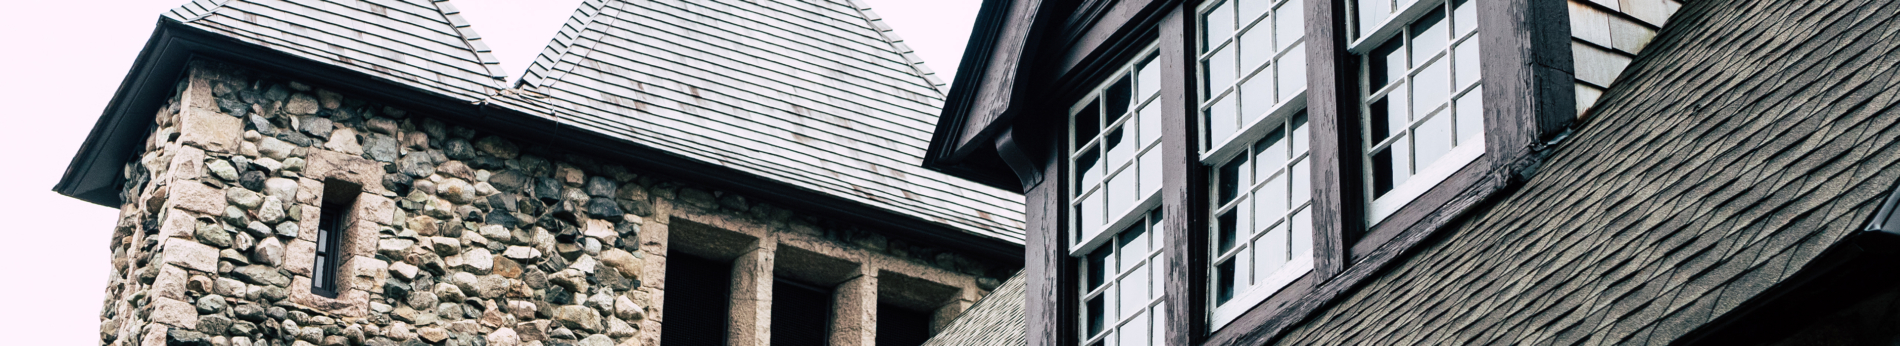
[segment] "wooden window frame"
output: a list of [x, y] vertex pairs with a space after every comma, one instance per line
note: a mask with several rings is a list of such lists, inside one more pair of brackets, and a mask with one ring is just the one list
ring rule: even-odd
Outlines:
[[[1036, 82], [1054, 92], [1027, 92], [1031, 113], [1066, 116], [1074, 96], [1091, 89], [1099, 78], [1108, 76], [1102, 65], [1134, 56], [1132, 51], [1158, 41], [1162, 69], [1163, 139], [1162, 233], [1168, 265], [1165, 287], [1168, 345], [1250, 345], [1268, 343], [1335, 300], [1345, 296], [1478, 205], [1523, 181], [1540, 163], [1547, 141], [1560, 135], [1576, 115], [1565, 4], [1527, 0], [1479, 0], [1478, 23], [1483, 87], [1484, 153], [1376, 224], [1368, 224], [1361, 140], [1359, 57], [1348, 49], [1349, 0], [1305, 0], [1307, 87], [1305, 94], [1313, 195], [1314, 269], [1217, 330], [1210, 330], [1209, 311], [1209, 169], [1202, 161], [1199, 113], [1197, 8], [1206, 0], [1119, 0], [1140, 5], [1089, 3], [1088, 8], [1137, 8], [1141, 11], [1112, 12], [1126, 17], [1085, 22], [1106, 28], [1061, 29], [1089, 39], [1066, 43], [1054, 59], [1061, 67]], [[1026, 290], [1053, 294], [1027, 296], [1028, 345], [1077, 345], [1077, 272], [1070, 250], [1069, 165], [1065, 150], [1068, 137], [1064, 118], [1036, 116], [1019, 119], [998, 134], [993, 142], [999, 155], [1026, 176], [1025, 197], [1028, 215]]]

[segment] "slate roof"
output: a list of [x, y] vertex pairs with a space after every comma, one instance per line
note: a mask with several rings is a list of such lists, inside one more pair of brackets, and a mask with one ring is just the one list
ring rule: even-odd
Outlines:
[[1468, 221], [1316, 315], [1278, 341], [1283, 344], [1659, 344], [1671, 342], [1788, 277], [1851, 231], [1863, 226], [1900, 175], [1900, 51], [1900, 0], [1705, 0], [1688, 3], [1605, 94], [1594, 115], [1550, 157], [1540, 173], [1488, 210], [1475, 211]]
[[1021, 195], [976, 184], [919, 167], [942, 103], [941, 82], [864, 3], [836, 1], [783, 1], [586, 0], [516, 86], [545, 102], [560, 121], [707, 162], [778, 180], [795, 186], [955, 226], [978, 235], [1021, 244], [1024, 218]]
[[1025, 271], [1019, 271], [996, 289], [962, 313], [941, 331], [923, 344], [923, 346], [953, 346], [974, 345], [1005, 346], [1026, 345], [1025, 294]]
[[586, 0], [513, 89], [491, 52], [448, 0], [197, 0], [163, 14], [172, 21], [319, 62], [349, 68], [365, 75], [468, 102], [508, 108], [702, 162], [730, 168], [802, 189], [956, 228], [981, 237], [1017, 244], [1023, 243], [1022, 196], [919, 167], [943, 101], [942, 82], [866, 3], [841, 0], [783, 1], [628, 0]]
[[500, 71], [497, 60], [457, 9], [445, 0], [371, 0], [349, 1], [313, 0], [195, 0], [162, 15], [191, 26], [306, 58], [352, 69], [371, 77], [388, 80], [469, 101], [481, 100], [505, 87], [506, 75]]

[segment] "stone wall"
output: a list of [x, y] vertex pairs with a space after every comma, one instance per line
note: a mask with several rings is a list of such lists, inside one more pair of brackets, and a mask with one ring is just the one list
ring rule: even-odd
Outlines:
[[[836, 285], [833, 344], [871, 344], [876, 301], [936, 310], [939, 328], [1017, 269], [994, 266], [951, 251], [887, 239], [876, 233], [710, 188], [688, 184], [555, 148], [529, 145], [333, 91], [215, 62], [193, 61], [177, 93], [158, 114], [143, 156], [127, 165], [124, 204], [111, 248], [115, 263], [101, 318], [101, 345], [658, 345], [663, 317], [665, 257], [669, 249], [735, 262], [731, 334], [735, 344], [764, 345], [769, 338], [770, 282], [780, 276], [806, 283]], [[320, 211], [326, 201], [350, 201], [343, 220], [338, 294], [333, 298], [311, 292]], [[361, 186], [356, 196], [325, 196], [327, 184]]]

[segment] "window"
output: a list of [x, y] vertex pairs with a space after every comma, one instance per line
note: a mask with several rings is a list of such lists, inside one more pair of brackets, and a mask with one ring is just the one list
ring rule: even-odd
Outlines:
[[1164, 264], [1160, 225], [1163, 220], [1159, 209], [1143, 214], [1140, 222], [1116, 234], [1111, 241], [1095, 248], [1087, 254], [1082, 262], [1081, 275], [1082, 318], [1079, 324], [1084, 345], [1104, 346], [1161, 345], [1165, 339], [1166, 307], [1161, 304], [1164, 288], [1166, 270], [1159, 267]]
[[[1405, 22], [1403, 15], [1384, 20], [1384, 13], [1392, 8], [1389, 0], [1359, 0], [1362, 34], [1366, 23], [1379, 23], [1371, 18], [1379, 18], [1386, 24], [1371, 31], [1365, 40], [1355, 43], [1355, 48], [1369, 47], [1361, 60], [1362, 102], [1364, 162], [1368, 199], [1368, 224], [1376, 224], [1484, 153], [1484, 143], [1475, 0], [1423, 1], [1408, 5], [1403, 13], [1418, 13], [1415, 19]], [[1390, 35], [1384, 42], [1379, 35]]]
[[1161, 137], [1160, 75], [1158, 62], [1151, 48], [1136, 64], [1117, 73], [1099, 88], [1091, 92], [1071, 110], [1072, 148], [1070, 152], [1074, 169], [1072, 202], [1075, 217], [1074, 252], [1102, 243], [1107, 237], [1101, 231], [1124, 226], [1158, 203], [1158, 192], [1161, 185], [1161, 153], [1158, 149]]
[[347, 216], [361, 190], [359, 185], [335, 179], [326, 179], [323, 184], [324, 190], [321, 204], [312, 271], [313, 278], [311, 292], [318, 295], [335, 299], [340, 291], [338, 285], [337, 272], [344, 257], [341, 248], [348, 225]]
[[1311, 215], [1307, 212], [1311, 196], [1311, 168], [1306, 159], [1308, 138], [1304, 113], [1306, 81], [1302, 0], [1231, 0], [1210, 2], [1199, 9], [1201, 43], [1199, 84], [1205, 89], [1200, 107], [1204, 129], [1202, 162], [1211, 166], [1210, 205], [1209, 311], [1210, 328], [1218, 329], [1311, 269]]
[[1202, 10], [1202, 43], [1200, 52], [1202, 99], [1201, 109], [1206, 126], [1205, 137], [1207, 156], [1222, 156], [1245, 146], [1250, 141], [1230, 138], [1256, 136], [1273, 122], [1266, 119], [1284, 115], [1303, 106], [1306, 77], [1303, 43], [1304, 29], [1301, 0], [1232, 0], [1208, 3]]
[[773, 305], [771, 315], [771, 344], [786, 346], [824, 346], [830, 337], [830, 328], [832, 304], [832, 290], [789, 281], [782, 279], [774, 280], [773, 291]]
[[1308, 133], [1304, 111], [1272, 123], [1272, 129], [1238, 155], [1213, 170], [1212, 188], [1213, 209], [1211, 219], [1210, 252], [1211, 326], [1217, 329], [1237, 317], [1313, 268], [1313, 236], [1311, 206], [1311, 167], [1308, 163]]
[[1070, 256], [1079, 257], [1080, 339], [1084, 345], [1157, 345], [1164, 336], [1165, 309], [1160, 302], [1164, 270], [1151, 269], [1163, 264], [1157, 233], [1150, 231], [1160, 223], [1159, 201], [1161, 153], [1160, 69], [1153, 45], [1132, 59], [1132, 63], [1113, 73], [1098, 87], [1086, 93], [1071, 109], [1071, 138], [1066, 149], [1073, 168], [1067, 181], [1072, 189], [1070, 200], [1074, 218]]
[[921, 345], [931, 337], [931, 316], [929, 312], [912, 310], [889, 303], [879, 302], [877, 306], [875, 342], [876, 346], [916, 346]]
[[731, 285], [731, 264], [701, 258], [669, 250], [666, 260], [665, 276], [667, 285], [663, 303], [666, 308], [666, 323], [662, 324], [661, 345], [666, 346], [718, 346], [726, 344]]

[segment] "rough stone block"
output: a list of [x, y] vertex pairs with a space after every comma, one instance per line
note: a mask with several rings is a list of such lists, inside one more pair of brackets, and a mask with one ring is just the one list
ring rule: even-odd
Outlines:
[[321, 179], [314, 179], [306, 177], [298, 180], [296, 197], [294, 201], [299, 204], [308, 205], [320, 205], [323, 197], [323, 183]]
[[360, 185], [365, 193], [376, 195], [380, 195], [388, 191], [382, 187], [382, 177], [385, 173], [381, 163], [373, 160], [364, 159], [359, 156], [347, 154], [329, 150], [315, 149], [309, 149], [306, 158], [306, 176], [321, 182], [323, 179], [332, 178], [353, 183]]
[[196, 328], [199, 318], [196, 307], [183, 301], [169, 298], [160, 297], [152, 299], [152, 310], [150, 317], [151, 322], [161, 323], [172, 327], [190, 329]]
[[203, 176], [205, 167], [205, 158], [204, 151], [196, 147], [184, 146], [176, 146], [172, 159], [167, 169], [167, 177], [158, 177], [159, 180], [178, 181], [192, 180]]
[[217, 271], [218, 250], [210, 246], [189, 240], [174, 238], [170, 238], [166, 243], [164, 252], [165, 262], [184, 268], [208, 273]]
[[362, 317], [368, 315], [371, 292], [360, 290], [345, 289], [334, 299], [314, 294], [310, 291], [311, 278], [303, 276], [297, 276], [291, 281], [289, 298], [292, 302], [343, 317]]
[[374, 222], [356, 222], [347, 227], [343, 236], [343, 241], [340, 245], [344, 254], [349, 255], [370, 257], [374, 256], [379, 245], [379, 236], [378, 232], [382, 227]]
[[190, 212], [180, 209], [173, 209], [166, 213], [166, 220], [161, 224], [160, 231], [157, 239], [175, 238], [189, 238], [195, 233], [196, 225], [196, 219]]
[[364, 194], [359, 196], [355, 206], [350, 215], [356, 220], [372, 222], [377, 224], [386, 225], [395, 225], [392, 220], [396, 206], [393, 200], [381, 196], [368, 194]]
[[185, 145], [197, 147], [209, 152], [233, 152], [238, 149], [239, 137], [243, 132], [243, 123], [241, 119], [219, 113], [212, 109], [188, 108], [180, 112], [180, 142]]
[[169, 186], [169, 203], [174, 207], [204, 214], [219, 214], [223, 212], [226, 205], [226, 197], [224, 191], [201, 183], [186, 181], [182, 181]]
[[151, 287], [152, 295], [159, 297], [182, 300], [186, 299], [185, 293], [186, 289], [186, 285], [189, 279], [189, 274], [182, 269], [172, 266], [160, 266], [158, 275], [154, 280]]
[[339, 286], [345, 289], [350, 289], [377, 292], [381, 291], [383, 282], [387, 276], [388, 268], [388, 263], [383, 261], [368, 257], [360, 256], [352, 256], [340, 267], [337, 274], [340, 280]]
[[316, 243], [315, 242], [299, 239], [289, 241], [285, 246], [285, 255], [283, 268], [296, 275], [311, 276], [314, 263]]

